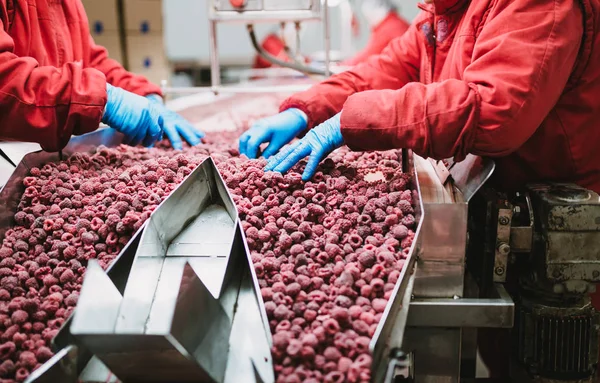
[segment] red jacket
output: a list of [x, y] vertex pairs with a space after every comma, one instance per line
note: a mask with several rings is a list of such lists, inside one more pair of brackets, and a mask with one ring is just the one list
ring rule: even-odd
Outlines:
[[[285, 43], [275, 34], [271, 33], [264, 39], [261, 45], [264, 51], [277, 58], [283, 61], [289, 61], [289, 57], [287, 55], [285, 51]], [[254, 59], [253, 66], [254, 69], [262, 69], [271, 68], [273, 64], [257, 54]]]
[[469, 153], [497, 158], [496, 181], [508, 189], [521, 188], [526, 182], [545, 181], [569, 181], [600, 192], [600, 22], [600, 0], [434, 0], [434, 4], [420, 5], [423, 10], [406, 34], [392, 42], [382, 54], [285, 101], [280, 108], [298, 107], [308, 114], [311, 127], [342, 111], [341, 128], [345, 142], [354, 149], [363, 150], [407, 147], [421, 155], [441, 159], [453, 156], [459, 159]]
[[33, 142], [38, 142], [45, 150], [55, 151], [64, 147], [73, 134], [83, 134], [98, 128], [107, 99], [106, 82], [142, 95], [161, 92], [159, 88], [149, 83], [145, 78], [129, 73], [117, 62], [108, 58], [106, 49], [95, 45], [89, 31], [87, 18], [80, 0], [0, 0], [0, 139]]
[[373, 28], [368, 42], [365, 48], [350, 59], [343, 63], [345, 66], [353, 66], [366, 61], [369, 57], [380, 54], [389, 44], [393, 40], [398, 37], [403, 35], [409, 28], [409, 23], [393, 11], [388, 14], [386, 18]]

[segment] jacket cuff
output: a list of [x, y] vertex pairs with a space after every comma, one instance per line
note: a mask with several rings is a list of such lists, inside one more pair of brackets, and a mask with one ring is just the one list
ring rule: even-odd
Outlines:
[[378, 109], [376, 105], [372, 105], [371, 99], [360, 93], [349, 97], [343, 108], [340, 127], [343, 139], [346, 145], [355, 151], [383, 150], [387, 150], [399, 147], [398, 144], [395, 129], [391, 128], [381, 128], [381, 126], [389, 126], [386, 117], [381, 115], [383, 111]]
[[106, 78], [104, 74], [96, 69], [89, 68], [83, 70], [79, 86], [73, 83], [72, 88], [70, 108], [70, 115], [77, 117], [72, 129], [65, 129], [61, 134], [65, 137], [61, 137], [60, 142], [66, 144], [72, 135], [80, 135], [94, 131], [98, 128], [106, 106], [108, 97], [106, 88], [107, 84]]

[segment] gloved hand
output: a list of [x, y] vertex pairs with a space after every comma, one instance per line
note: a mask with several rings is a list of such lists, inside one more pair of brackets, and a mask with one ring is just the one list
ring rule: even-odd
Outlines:
[[142, 143], [146, 146], [150, 146], [156, 141], [162, 139], [163, 125], [163, 119], [160, 113], [153, 103], [143, 97], [124, 90], [120, 88], [107, 84], [107, 91], [108, 99], [103, 117], [102, 122], [125, 135], [125, 143], [134, 146]]
[[303, 181], [307, 181], [314, 176], [318, 165], [321, 161], [334, 150], [343, 145], [343, 138], [341, 132], [341, 113], [340, 113], [308, 132], [304, 138], [290, 145], [269, 161], [266, 166], [265, 171], [286, 172], [305, 157], [309, 156], [308, 162], [302, 176]]
[[259, 120], [252, 125], [251, 128], [242, 135], [239, 140], [239, 149], [240, 153], [245, 155], [249, 158], [253, 159], [257, 157], [259, 148], [263, 143], [269, 142], [269, 144], [262, 154], [263, 158], [268, 158], [279, 151], [279, 149], [292, 140], [304, 130], [307, 128], [307, 120], [306, 116], [302, 111], [292, 108], [270, 117]]
[[196, 128], [190, 123], [178, 114], [166, 108], [163, 103], [162, 97], [153, 94], [146, 97], [154, 103], [161, 114], [164, 122], [163, 127], [165, 133], [174, 149], [179, 150], [183, 148], [181, 138], [182, 136], [189, 145], [194, 146], [200, 143], [205, 134]]

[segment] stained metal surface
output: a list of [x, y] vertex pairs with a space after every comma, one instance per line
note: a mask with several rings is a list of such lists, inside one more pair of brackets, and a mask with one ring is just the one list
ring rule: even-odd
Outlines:
[[532, 250], [533, 240], [533, 226], [527, 227], [511, 227], [510, 234], [510, 246], [511, 252], [515, 253], [528, 252]]
[[496, 238], [494, 270], [494, 282], [501, 283], [506, 281], [506, 277], [508, 265], [508, 257], [511, 251], [510, 244], [511, 227], [513, 212], [513, 207], [510, 203], [506, 202], [498, 208], [498, 220], [496, 230]]
[[600, 281], [600, 196], [593, 192], [572, 184], [548, 184], [546, 185], [533, 185], [529, 187], [532, 205], [536, 221], [536, 229], [540, 233], [534, 246], [535, 259], [539, 272], [553, 282], [576, 281]]
[[420, 298], [450, 298], [454, 296], [463, 296], [464, 283], [465, 255], [467, 235], [468, 204], [463, 200], [459, 191], [449, 191], [437, 177], [437, 173], [430, 162], [417, 157], [416, 161], [423, 206], [425, 218], [422, 225], [420, 240], [421, 251], [418, 260], [418, 270], [413, 294]]
[[415, 383], [460, 383], [460, 350], [462, 330], [458, 328], [438, 328], [408, 327], [405, 336], [405, 348], [414, 354], [415, 378]]

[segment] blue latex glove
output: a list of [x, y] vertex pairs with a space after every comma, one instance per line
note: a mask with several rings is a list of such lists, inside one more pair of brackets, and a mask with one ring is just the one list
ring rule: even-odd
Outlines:
[[160, 113], [154, 103], [143, 97], [113, 86], [107, 84], [107, 91], [108, 99], [102, 120], [102, 122], [125, 135], [124, 143], [134, 146], [142, 143], [146, 146], [150, 146], [156, 141], [162, 139], [163, 125], [163, 120]]
[[164, 132], [171, 143], [172, 147], [177, 150], [181, 150], [183, 147], [181, 137], [183, 137], [192, 147], [200, 143], [205, 134], [196, 128], [190, 123], [178, 114], [168, 109], [164, 106], [162, 97], [155, 94], [153, 94], [146, 97], [155, 104], [162, 116], [164, 121]]
[[245, 155], [249, 158], [253, 159], [257, 157], [260, 146], [264, 143], [269, 142], [269, 144], [262, 154], [263, 158], [268, 158], [279, 151], [279, 150], [306, 129], [307, 125], [307, 117], [302, 111], [292, 108], [273, 116], [256, 121], [239, 139], [239, 149], [240, 153]]
[[344, 142], [341, 132], [340, 113], [308, 132], [304, 138], [290, 145], [274, 157], [268, 161], [265, 171], [286, 172], [305, 157], [309, 156], [308, 162], [302, 176], [303, 181], [307, 181], [313, 177], [316, 171], [318, 164], [334, 150], [342, 146]]

